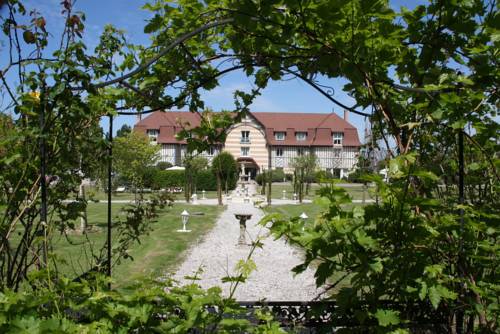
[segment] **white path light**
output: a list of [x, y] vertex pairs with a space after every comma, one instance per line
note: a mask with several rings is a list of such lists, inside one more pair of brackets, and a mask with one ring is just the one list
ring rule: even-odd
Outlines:
[[304, 231], [305, 227], [306, 218], [307, 220], [308, 218], [308, 217], [306, 213], [305, 212], [301, 212], [303, 213], [298, 217], [301, 218], [303, 226], [302, 227], [302, 231]]
[[185, 210], [181, 213], [181, 218], [183, 226], [184, 227], [180, 230], [177, 230], [177, 232], [191, 232], [191, 230], [187, 230], [186, 227], [187, 224], [189, 219], [190, 214]]

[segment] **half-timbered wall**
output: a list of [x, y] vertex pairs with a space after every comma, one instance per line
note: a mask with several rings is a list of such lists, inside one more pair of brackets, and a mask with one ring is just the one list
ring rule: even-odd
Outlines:
[[[183, 164], [183, 160], [187, 152], [187, 146], [182, 144], [161, 144], [160, 157], [160, 161], [168, 162], [173, 165], [182, 166]], [[210, 164], [215, 156], [216, 156], [220, 150], [214, 147], [212, 151], [203, 152], [198, 155], [207, 159]], [[196, 155], [196, 151], [194, 154]]]
[[318, 159], [318, 164], [321, 169], [346, 169], [348, 170], [353, 169], [357, 162], [357, 158], [358, 150], [356, 147], [350, 147], [346, 146], [344, 147], [315, 147], [314, 150], [316, 155]]
[[[302, 150], [302, 154], [308, 154], [309, 152], [316, 155], [318, 163], [318, 167], [321, 169], [340, 169], [351, 170], [356, 166], [358, 150], [356, 147], [322, 147], [318, 146], [310, 148], [308, 147], [284, 146], [273, 146], [271, 150], [271, 158], [272, 168], [282, 168], [286, 171], [292, 171], [292, 162], [299, 154], [299, 150]], [[281, 156], [278, 155], [278, 149], [282, 152]]]
[[175, 156], [176, 148], [177, 144], [161, 144], [160, 156], [160, 160], [159, 161], [171, 163], [173, 165], [175, 165]]

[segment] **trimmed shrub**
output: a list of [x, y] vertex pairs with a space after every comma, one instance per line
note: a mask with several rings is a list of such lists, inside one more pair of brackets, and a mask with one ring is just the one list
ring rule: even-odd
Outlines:
[[285, 178], [285, 174], [283, 170], [284, 169], [274, 169], [276, 170], [272, 170], [272, 182], [283, 182]]
[[165, 169], [169, 168], [173, 166], [170, 162], [160, 161], [162, 162], [158, 162], [156, 166], [158, 168], [156, 169], [163, 170], [167, 170]]
[[262, 185], [263, 175], [263, 173], [259, 173], [261, 174], [256, 175], [255, 181], [256, 181], [258, 185]]
[[349, 182], [358, 183], [362, 183], [367, 182], [361, 178], [364, 176], [372, 174], [370, 172], [364, 171], [360, 168], [357, 169], [348, 175], [347, 179]]
[[[284, 169], [275, 169], [277, 170], [272, 170], [272, 181], [273, 183], [278, 182], [283, 182], [285, 179], [286, 181], [286, 176], [283, 170]], [[257, 175], [255, 181], [259, 184], [257, 185], [262, 185], [262, 178], [264, 177], [264, 173], [261, 173]], [[265, 172], [268, 173], [268, 171]]]
[[154, 189], [158, 189], [174, 187], [183, 187], [185, 182], [185, 178], [184, 171], [180, 170], [181, 171], [170, 170], [172, 171], [162, 170], [156, 170], [151, 187]]
[[[181, 170], [178, 171], [174, 170], [166, 171], [168, 170], [159, 170], [157, 168], [151, 176], [151, 181], [144, 186], [156, 190], [166, 188], [177, 187], [184, 188], [185, 184], [185, 172]], [[216, 189], [216, 178], [211, 170], [203, 170], [198, 173], [194, 181], [198, 190], [215, 191]], [[237, 181], [236, 179], [230, 179], [228, 186], [230, 190], [235, 189]]]
[[[195, 180], [197, 190], [199, 191], [204, 190], [209, 191], [213, 191], [217, 189], [217, 184], [215, 175], [209, 170], [205, 170], [198, 173]], [[230, 188], [233, 189], [235, 188]]]

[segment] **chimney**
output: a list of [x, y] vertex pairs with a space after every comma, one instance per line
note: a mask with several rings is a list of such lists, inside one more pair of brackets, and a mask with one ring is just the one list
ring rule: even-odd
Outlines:
[[345, 109], [344, 110], [344, 117], [343, 117], [346, 122], [349, 122], [349, 110]]
[[139, 123], [140, 122], [142, 118], [142, 114], [141, 113], [137, 113], [136, 118], [136, 123]]

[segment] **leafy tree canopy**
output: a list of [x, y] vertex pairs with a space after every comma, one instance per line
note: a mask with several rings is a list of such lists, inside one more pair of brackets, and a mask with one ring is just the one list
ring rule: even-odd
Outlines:
[[130, 183], [136, 187], [139, 187], [143, 185], [147, 170], [153, 166], [157, 161], [159, 157], [159, 149], [161, 148], [157, 145], [151, 144], [148, 137], [141, 133], [134, 131], [123, 137], [118, 137], [114, 140], [113, 147], [113, 164], [115, 167], [116, 172], [125, 177]]

